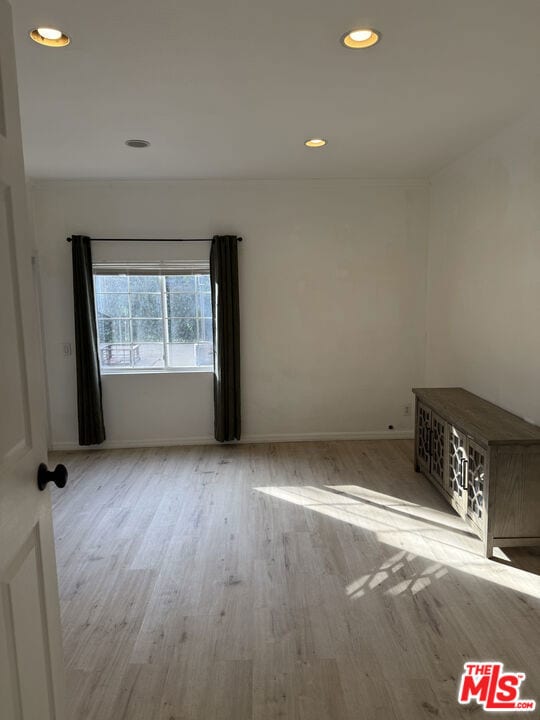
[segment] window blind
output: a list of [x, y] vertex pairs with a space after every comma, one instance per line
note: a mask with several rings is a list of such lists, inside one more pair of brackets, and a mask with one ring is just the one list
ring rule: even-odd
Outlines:
[[128, 262], [124, 263], [112, 262], [93, 262], [93, 273], [97, 275], [179, 275], [209, 273], [209, 262], [179, 261], [162, 261], [158, 262]]

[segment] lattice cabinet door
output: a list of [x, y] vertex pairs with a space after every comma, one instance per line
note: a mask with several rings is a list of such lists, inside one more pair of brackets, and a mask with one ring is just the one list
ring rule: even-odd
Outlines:
[[469, 439], [468, 444], [467, 483], [467, 515], [480, 529], [484, 526], [486, 513], [485, 496], [487, 473], [487, 451]]
[[467, 449], [467, 439], [465, 434], [450, 424], [448, 427], [448, 448], [445, 484], [445, 490], [452, 499], [452, 504], [460, 514], [465, 515], [467, 511], [466, 471]]
[[431, 451], [430, 472], [434, 479], [442, 486], [444, 485], [444, 478], [446, 447], [447, 423], [439, 416], [432, 411], [431, 434]]
[[416, 420], [417, 424], [416, 441], [416, 450], [418, 465], [429, 472], [430, 470], [431, 444], [431, 423], [432, 411], [420, 402], [417, 402], [417, 415]]

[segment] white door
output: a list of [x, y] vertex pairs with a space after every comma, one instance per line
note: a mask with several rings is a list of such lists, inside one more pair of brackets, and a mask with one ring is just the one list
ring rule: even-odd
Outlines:
[[0, 717], [4, 720], [64, 720], [63, 662], [59, 616], [59, 608], [49, 489], [39, 492], [36, 481], [38, 465], [46, 459], [44, 407], [30, 241], [27, 217], [11, 14], [7, 0], [0, 0], [0, 516]]

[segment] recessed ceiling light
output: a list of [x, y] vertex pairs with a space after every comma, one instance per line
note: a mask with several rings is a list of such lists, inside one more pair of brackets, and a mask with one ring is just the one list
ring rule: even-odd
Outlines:
[[364, 28], [353, 30], [345, 34], [341, 39], [342, 44], [348, 48], [357, 49], [367, 48], [372, 46], [379, 42], [381, 34], [373, 29]]
[[150, 142], [146, 140], [138, 139], [130, 139], [125, 141], [126, 145], [132, 148], [145, 148], [150, 146]]
[[311, 138], [307, 140], [304, 143], [306, 147], [313, 148], [317, 148], [324, 147], [327, 143], [326, 139], [320, 138]]
[[70, 38], [59, 29], [48, 27], [40, 27], [34, 29], [29, 32], [30, 38], [36, 42], [36, 43], [51, 47], [64, 47], [70, 43]]
[[57, 40], [61, 38], [62, 34], [60, 30], [52, 28], [43, 28], [39, 27], [41, 28], [37, 28], [38, 33], [44, 38], [50, 40]]

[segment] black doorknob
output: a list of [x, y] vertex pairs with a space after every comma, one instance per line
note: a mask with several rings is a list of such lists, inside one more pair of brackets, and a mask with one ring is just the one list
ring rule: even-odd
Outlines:
[[37, 483], [40, 491], [44, 490], [48, 482], [53, 481], [58, 488], [62, 488], [66, 485], [68, 477], [68, 472], [66, 467], [62, 464], [57, 465], [54, 470], [49, 471], [46, 464], [41, 463], [38, 468]]

